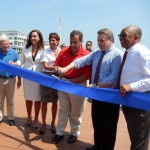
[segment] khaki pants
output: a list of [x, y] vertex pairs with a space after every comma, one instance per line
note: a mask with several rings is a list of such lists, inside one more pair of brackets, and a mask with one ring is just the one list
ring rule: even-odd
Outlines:
[[0, 120], [4, 119], [3, 118], [4, 112], [4, 102], [6, 97], [7, 108], [7, 112], [8, 118], [9, 120], [13, 120], [14, 118], [14, 96], [15, 88], [16, 78], [0, 78]]
[[82, 113], [84, 109], [86, 102], [85, 98], [83, 97], [78, 96], [63, 92], [59, 91], [58, 93], [59, 99], [59, 105], [60, 105], [58, 117], [58, 122], [56, 130], [56, 133], [59, 135], [63, 135], [64, 133], [64, 131], [67, 125], [68, 120], [69, 120], [71, 129], [71, 134], [75, 136], [78, 136], [80, 133], [80, 129], [82, 118]]

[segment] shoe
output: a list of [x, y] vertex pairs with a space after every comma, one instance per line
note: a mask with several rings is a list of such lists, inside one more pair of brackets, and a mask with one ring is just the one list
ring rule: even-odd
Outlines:
[[92, 99], [88, 98], [87, 101], [90, 103], [92, 103]]
[[32, 126], [32, 130], [37, 130], [38, 128], [38, 120], [36, 123], [35, 120]]
[[37, 130], [38, 128], [38, 126], [32, 126], [32, 130]]
[[46, 125], [42, 125], [42, 127], [41, 127], [39, 132], [41, 135], [45, 133]]
[[86, 150], [97, 150], [99, 149], [95, 146], [90, 146], [92, 147], [87, 147]]
[[11, 126], [15, 125], [15, 121], [13, 120], [9, 120], [9, 126]]
[[27, 121], [25, 124], [26, 129], [27, 128], [31, 126], [32, 124], [32, 119], [28, 120]]
[[73, 143], [77, 140], [77, 136], [71, 135], [70, 135], [68, 139], [68, 143]]
[[52, 142], [54, 144], [60, 143], [58, 142], [65, 136], [61, 135], [58, 135], [56, 134], [53, 139]]
[[56, 127], [55, 126], [51, 126], [51, 129], [52, 133], [56, 133]]

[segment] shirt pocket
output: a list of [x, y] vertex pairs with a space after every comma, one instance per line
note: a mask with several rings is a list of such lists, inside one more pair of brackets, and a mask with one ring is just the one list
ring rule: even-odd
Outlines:
[[108, 62], [104, 62], [102, 65], [101, 69], [101, 73], [104, 75], [107, 75], [111, 73], [111, 64]]

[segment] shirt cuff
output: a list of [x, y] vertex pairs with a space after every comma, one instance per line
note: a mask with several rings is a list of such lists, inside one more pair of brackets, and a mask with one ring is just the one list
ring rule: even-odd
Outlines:
[[134, 82], [136, 83], [131, 83], [130, 86], [132, 90], [132, 91], [139, 92], [144, 92], [148, 91], [146, 87], [145, 89], [144, 85], [143, 88], [140, 84], [140, 82]]
[[139, 82], [134, 82], [136, 83], [131, 83], [130, 86], [132, 90], [132, 91], [139, 92], [145, 92], [147, 90], [144, 88], [140, 87]]
[[130, 86], [133, 92], [134, 91], [138, 91], [138, 83], [133, 83], [131, 84], [130, 85]]

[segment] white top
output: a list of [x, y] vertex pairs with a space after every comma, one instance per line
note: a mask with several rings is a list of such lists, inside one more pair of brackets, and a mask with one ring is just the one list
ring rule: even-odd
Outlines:
[[[40, 61], [41, 62], [48, 62], [48, 66], [53, 66], [56, 59], [56, 58], [53, 52], [50, 48], [50, 47], [46, 49], [45, 49], [42, 54]], [[43, 71], [48, 72], [55, 72], [53, 71], [45, 70], [44, 66], [43, 69]], [[60, 53], [61, 49], [57, 47], [57, 48], [59, 51]], [[58, 54], [59, 54], [59, 53], [58, 52]]]
[[149, 91], [150, 89], [150, 50], [148, 49], [144, 46], [139, 43], [137, 44], [136, 44], [127, 50], [127, 57], [124, 65], [123, 68], [121, 76], [120, 84], [130, 84], [132, 91], [143, 92]]
[[[42, 72], [43, 68], [43, 63], [40, 62], [40, 60], [43, 50], [38, 50], [37, 54], [34, 61], [33, 62], [32, 53], [32, 46], [30, 46], [30, 47], [26, 49], [26, 47], [22, 52], [20, 58], [20, 59], [21, 60], [17, 61], [19, 65], [30, 70], [37, 72]], [[42, 100], [41, 99], [40, 84], [36, 83], [26, 79], [23, 79], [23, 83], [24, 95], [25, 100], [38, 101]]]
[[21, 59], [17, 61], [18, 65], [23, 67], [24, 68], [28, 68], [26, 69], [32, 70], [38, 72], [42, 72], [43, 68], [43, 65], [40, 61], [40, 60], [43, 50], [38, 50], [37, 54], [34, 61], [33, 62], [32, 53], [32, 46], [30, 46], [30, 47], [26, 49], [26, 47], [22, 52], [20, 58]]

